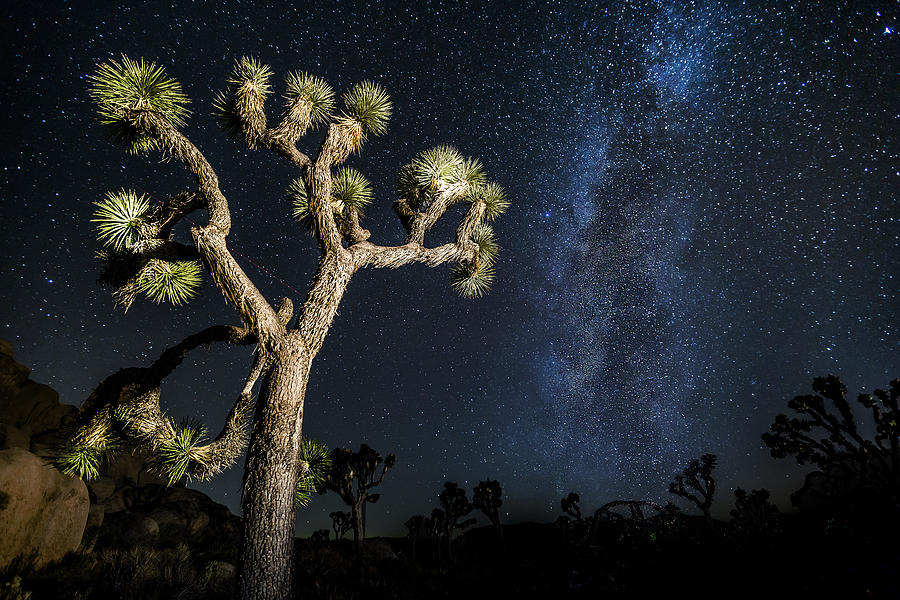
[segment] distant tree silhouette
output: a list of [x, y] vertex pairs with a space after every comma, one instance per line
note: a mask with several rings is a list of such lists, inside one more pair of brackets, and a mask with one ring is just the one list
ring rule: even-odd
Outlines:
[[434, 558], [440, 560], [441, 556], [442, 538], [443, 540], [445, 530], [446, 516], [445, 511], [439, 508], [434, 508], [430, 516], [425, 519], [424, 524], [425, 532], [431, 541], [433, 550]]
[[394, 466], [396, 458], [394, 454], [389, 454], [384, 460], [379, 453], [365, 444], [361, 444], [359, 451], [355, 452], [345, 448], [335, 448], [332, 452], [332, 468], [322, 487], [326, 489], [336, 492], [351, 510], [354, 539], [359, 549], [365, 536], [365, 504], [378, 502], [380, 495], [369, 491], [380, 485], [388, 471]]
[[328, 541], [330, 536], [330, 531], [326, 529], [323, 529], [314, 531], [309, 538], [312, 542], [321, 544]]
[[773, 503], [769, 502], [770, 492], [764, 489], [753, 490], [749, 493], [738, 487], [734, 492], [735, 496], [735, 508], [730, 511], [732, 519], [729, 524], [729, 529], [731, 536], [743, 540], [770, 536], [779, 533], [779, 510]]
[[694, 459], [690, 461], [689, 466], [670, 483], [669, 492], [690, 501], [696, 505], [707, 520], [711, 519], [710, 510], [715, 493], [716, 485], [713, 473], [717, 459], [715, 455], [707, 453], [702, 456], [700, 460]]
[[[653, 501], [639, 500], [616, 500], [605, 504], [596, 510], [593, 516], [587, 522], [590, 526], [589, 540], [596, 543], [600, 536], [601, 529], [605, 527], [612, 527], [619, 536], [623, 536], [628, 539], [634, 544], [639, 545], [655, 538], [660, 532], [672, 530], [680, 515], [678, 508], [672, 503], [661, 505]], [[628, 510], [627, 516], [617, 512], [624, 509]], [[650, 515], [645, 514], [646, 509], [653, 511]]]
[[464, 517], [473, 511], [474, 507], [468, 500], [465, 489], [459, 487], [457, 483], [447, 481], [444, 485], [444, 489], [439, 495], [439, 499], [444, 515], [443, 527], [448, 551], [448, 556], [452, 557], [452, 545], [454, 532], [468, 527], [475, 523], [476, 519], [472, 518], [460, 521]]
[[579, 504], [580, 502], [580, 496], [576, 493], [570, 492], [565, 498], [561, 499], [561, 510], [577, 521], [583, 521]]
[[888, 391], [877, 389], [872, 395], [862, 394], [856, 399], [861, 406], [871, 412], [875, 433], [873, 438], [865, 437], [859, 430], [850, 404], [846, 398], [846, 387], [838, 376], [816, 377], [812, 385], [815, 395], [796, 396], [787, 404], [798, 416], [777, 415], [768, 432], [761, 437], [775, 459], [793, 456], [801, 466], [808, 463], [816, 465], [823, 474], [826, 494], [835, 494], [840, 487], [874, 495], [888, 495], [895, 500], [900, 499], [900, 411], [897, 406], [900, 395], [900, 379], [892, 380]]
[[506, 544], [499, 516], [499, 508], [502, 504], [502, 488], [498, 481], [494, 480], [480, 481], [478, 485], [473, 489], [473, 498], [472, 503], [473, 507], [481, 511], [489, 520], [493, 524], [497, 531], [502, 545], [505, 551]]
[[407, 536], [410, 540], [412, 544], [412, 560], [415, 561], [417, 553], [417, 544], [418, 540], [427, 534], [427, 528], [426, 518], [422, 515], [414, 515], [404, 523], [404, 525], [408, 531]]
[[335, 539], [342, 539], [346, 533], [352, 529], [354, 520], [351, 513], [340, 511], [330, 512], [329, 516], [332, 520], [332, 528], [335, 534]]

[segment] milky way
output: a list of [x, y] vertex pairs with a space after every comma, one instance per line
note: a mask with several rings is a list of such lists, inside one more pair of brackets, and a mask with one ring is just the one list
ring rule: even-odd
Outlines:
[[[211, 160], [235, 214], [229, 245], [266, 297], [302, 299], [317, 259], [314, 241], [291, 221], [283, 190], [297, 174], [276, 158], [227, 140], [215, 125], [210, 105], [236, 57], [251, 53], [270, 65], [277, 76], [298, 68], [326, 78], [339, 92], [368, 77], [385, 85], [395, 105], [387, 136], [371, 139], [350, 164], [373, 180], [376, 199], [363, 222], [378, 243], [401, 242], [403, 232], [390, 208], [397, 170], [421, 150], [444, 142], [482, 160], [490, 177], [507, 189], [513, 206], [495, 225], [502, 250], [492, 293], [474, 303], [451, 295], [445, 269], [357, 273], [311, 374], [303, 432], [334, 447], [368, 444], [399, 459], [370, 518], [373, 532], [396, 531], [411, 514], [429, 512], [445, 479], [470, 486], [492, 477], [504, 484], [506, 519], [554, 519], [565, 492], [580, 491], [588, 508], [619, 497], [666, 497], [667, 481], [691, 459], [707, 451], [719, 454], [723, 512], [729, 508], [728, 487], [770, 487], [780, 502], [801, 483], [798, 474], [768, 458], [759, 436], [792, 396], [807, 392], [813, 376], [839, 372], [853, 393], [883, 386], [900, 374], [898, 316], [898, 80], [897, 3], [771, 4], [731, 2], [445, 3], [427, 1], [248, 9], [240, 4], [151, 6], [124, 3], [94, 11], [63, 5], [36, 12], [18, 5], [4, 22], [3, 153], [2, 336], [13, 341], [18, 359], [71, 404], [80, 404], [101, 379], [121, 367], [146, 364], [184, 336], [214, 323], [236, 323], [237, 317], [212, 286], [186, 308], [137, 303], [124, 315], [98, 285], [91, 204], [108, 191], [128, 186], [161, 198], [193, 184], [179, 165], [123, 155], [94, 122], [85, 79], [102, 61], [124, 53], [156, 61], [183, 84], [194, 112], [185, 132]], [[217, 429], [248, 367], [248, 351], [214, 348], [191, 357], [163, 386], [163, 402], [173, 417], [198, 416]], [[235, 469], [200, 488], [237, 511], [241, 472]], [[300, 533], [329, 526], [327, 514], [341, 505], [326, 495], [300, 516]], [[455, 213], [427, 241], [438, 244], [453, 233]], [[315, 136], [301, 147], [314, 152]]]

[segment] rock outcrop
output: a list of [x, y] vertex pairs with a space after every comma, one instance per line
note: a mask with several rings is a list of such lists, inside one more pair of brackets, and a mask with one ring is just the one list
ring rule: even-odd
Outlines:
[[63, 474], [36, 455], [19, 448], [0, 450], [0, 540], [0, 570], [19, 560], [18, 567], [38, 568], [60, 559], [80, 546], [88, 515], [90, 504], [87, 488], [81, 480]]

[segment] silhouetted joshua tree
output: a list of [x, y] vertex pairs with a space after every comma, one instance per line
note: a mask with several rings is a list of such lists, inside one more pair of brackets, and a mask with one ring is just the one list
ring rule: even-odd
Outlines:
[[343, 539], [344, 535], [353, 528], [353, 517], [351, 513], [341, 511], [329, 512], [329, 516], [332, 520], [332, 528], [335, 534], [335, 539]]
[[707, 453], [702, 456], [700, 460], [694, 459], [690, 461], [689, 466], [670, 483], [669, 492], [686, 499], [695, 504], [707, 520], [711, 519], [710, 511], [716, 488], [716, 484], [713, 474], [717, 459], [715, 455]]
[[439, 499], [443, 512], [443, 534], [447, 539], [448, 556], [452, 557], [452, 545], [454, 532], [468, 527], [475, 523], [476, 519], [472, 518], [459, 521], [474, 510], [474, 506], [469, 502], [464, 488], [460, 488], [457, 483], [449, 481], [444, 483], [444, 489], [439, 495]]
[[473, 498], [472, 503], [473, 507], [481, 511], [495, 527], [498, 533], [502, 546], [505, 550], [506, 544], [504, 535], [499, 516], [499, 508], [502, 504], [502, 488], [497, 480], [480, 481], [473, 491]]
[[730, 511], [731, 519], [729, 530], [732, 537], [744, 540], [761, 538], [774, 535], [779, 532], [779, 510], [773, 503], [769, 502], [770, 491], [764, 489], [752, 490], [749, 494], [740, 487], [734, 490], [735, 498], [735, 508]]
[[441, 542], [444, 536], [446, 516], [445, 512], [439, 508], [434, 508], [430, 516], [426, 518], [424, 524], [425, 532], [431, 541], [434, 558], [440, 561], [442, 552], [441, 551], [442, 544]]
[[381, 496], [370, 491], [382, 483], [387, 472], [394, 466], [396, 459], [395, 454], [389, 454], [384, 460], [379, 453], [365, 444], [361, 444], [359, 451], [355, 452], [345, 448], [337, 448], [332, 451], [332, 465], [330, 473], [323, 481], [322, 486], [338, 494], [351, 510], [354, 539], [359, 549], [365, 537], [365, 513], [367, 504], [377, 502]]
[[[274, 304], [264, 296], [235, 258], [226, 243], [233, 217], [216, 172], [201, 152], [179, 129], [186, 123], [188, 98], [157, 64], [126, 58], [104, 62], [90, 78], [90, 93], [110, 137], [129, 153], [159, 152], [162, 157], [182, 162], [194, 179], [195, 185], [154, 205], [147, 196], [126, 190], [110, 193], [96, 205], [95, 219], [106, 269], [100, 280], [114, 287], [113, 298], [127, 309], [141, 294], [155, 302], [184, 303], [197, 294], [206, 273], [240, 317], [241, 326], [216, 325], [187, 337], [148, 368], [124, 369], [104, 380], [83, 405], [79, 426], [62, 460], [69, 471], [87, 477], [96, 474], [100, 459], [116, 448], [137, 446], [154, 454], [172, 480], [184, 477], [206, 478], [233, 464], [247, 446], [246, 428], [251, 429], [242, 497], [244, 531], [238, 575], [239, 596], [244, 600], [293, 597], [295, 491], [302, 467], [299, 456], [306, 387], [313, 359], [319, 352], [353, 274], [363, 268], [394, 268], [414, 263], [430, 265], [454, 264], [452, 286], [465, 296], [476, 297], [488, 290], [498, 249], [489, 222], [509, 206], [501, 188], [487, 181], [480, 164], [445, 145], [425, 151], [400, 170], [394, 209], [407, 236], [401, 246], [381, 246], [369, 242], [370, 232], [360, 226], [361, 211], [373, 198], [372, 188], [362, 174], [351, 168], [339, 168], [372, 135], [385, 134], [392, 104], [382, 87], [369, 81], [354, 85], [343, 97], [343, 110], [335, 112], [334, 92], [323, 79], [301, 72], [287, 74], [281, 120], [275, 127], [268, 124], [264, 101], [272, 94], [270, 68], [253, 58], [240, 58], [214, 104], [223, 128], [253, 148], [265, 148], [287, 161], [301, 176], [288, 186], [289, 210], [316, 237], [320, 262], [298, 315], [290, 298]], [[219, 436], [204, 444], [202, 428], [191, 424], [176, 427], [160, 408], [160, 385], [191, 350], [210, 343], [256, 345], [252, 366]], [[432, 247], [425, 246], [425, 235], [456, 202], [469, 204], [452, 242]], [[190, 228], [192, 244], [174, 242], [173, 233], [189, 214], [203, 210], [208, 218]], [[309, 156], [297, 149], [297, 141], [318, 124], [327, 126], [316, 153]], [[258, 399], [252, 394], [256, 381], [261, 381]], [[278, 211], [273, 198], [265, 203]]]
[[896, 501], [900, 499], [900, 411], [897, 406], [900, 395], [900, 379], [891, 380], [889, 390], [876, 389], [872, 395], [862, 394], [857, 397], [858, 403], [870, 412], [874, 426], [874, 438], [864, 436], [859, 430], [850, 404], [846, 398], [846, 387], [838, 376], [816, 377], [813, 383], [814, 395], [797, 396], [787, 403], [798, 416], [777, 415], [769, 433], [763, 434], [762, 438], [774, 458], [794, 457], [800, 465], [811, 463], [820, 469], [825, 479], [826, 493], [836, 492], [838, 484], [851, 487], [858, 491], [890, 496]]
[[579, 503], [580, 503], [580, 496], [576, 493], [570, 492], [565, 498], [561, 499], [561, 510], [576, 521], [583, 521], [582, 516]]
[[427, 532], [427, 519], [422, 515], [414, 515], [403, 524], [407, 529], [408, 533], [407, 536], [410, 540], [412, 545], [412, 560], [415, 561], [417, 552], [417, 543], [419, 539], [426, 536]]

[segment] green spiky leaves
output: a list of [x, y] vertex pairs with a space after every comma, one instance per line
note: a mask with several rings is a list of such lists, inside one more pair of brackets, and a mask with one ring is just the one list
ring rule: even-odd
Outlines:
[[435, 191], [442, 185], [448, 185], [456, 182], [459, 178], [460, 171], [465, 161], [462, 155], [454, 148], [450, 146], [440, 146], [422, 152], [411, 162], [411, 172], [418, 186], [426, 190]]
[[486, 178], [481, 163], [475, 159], [467, 159], [457, 150], [451, 146], [443, 145], [423, 151], [410, 163], [401, 169], [397, 187], [398, 196], [410, 201], [413, 207], [419, 208], [421, 204], [437, 194], [449, 194], [452, 202], [468, 194], [470, 195], [484, 184]]
[[268, 81], [272, 74], [270, 67], [253, 57], [244, 56], [236, 61], [230, 78], [227, 82], [239, 87], [247, 86], [256, 91], [264, 98], [272, 91]]
[[168, 479], [168, 485], [173, 485], [187, 475], [192, 462], [203, 462], [209, 458], [200, 443], [206, 432], [205, 428], [200, 424], [192, 421], [187, 421], [174, 428], [173, 435], [160, 443], [156, 451], [159, 462], [159, 468], [164, 472]]
[[477, 245], [475, 262], [471, 265], [457, 265], [452, 272], [452, 287], [465, 298], [478, 298], [489, 290], [494, 278], [494, 263], [499, 253], [500, 248], [492, 228], [485, 224], [478, 224], [468, 238]]
[[151, 112], [176, 127], [182, 126], [189, 113], [187, 106], [189, 99], [183, 94], [180, 84], [173, 79], [166, 77], [162, 67], [142, 59], [135, 61], [124, 55], [120, 62], [112, 59], [100, 65], [94, 75], [88, 76], [91, 83], [90, 94], [96, 104], [100, 121], [109, 128], [113, 140], [123, 143], [128, 153], [141, 153], [157, 148], [157, 142], [141, 124], [140, 113]]
[[[373, 195], [371, 184], [360, 172], [352, 168], [347, 167], [339, 169], [333, 179], [330, 206], [339, 217], [348, 209], [361, 214], [362, 210], [370, 203]], [[292, 213], [294, 217], [310, 227], [312, 216], [306, 186], [302, 179], [296, 179], [288, 186], [287, 195], [292, 204]]]
[[263, 106], [265, 99], [272, 91], [268, 82], [272, 72], [269, 66], [254, 58], [245, 56], [236, 61], [229, 79], [227, 89], [217, 93], [214, 102], [215, 114], [221, 125], [230, 135], [243, 137], [252, 148], [256, 147], [260, 137], [266, 128], [266, 119]]
[[479, 265], [492, 266], [498, 255], [500, 248], [496, 241], [496, 238], [493, 229], [488, 225], [484, 224], [480, 224], [473, 229], [470, 239], [478, 246], [477, 255], [477, 261]]
[[373, 192], [369, 181], [357, 170], [347, 167], [339, 170], [333, 179], [332, 198], [340, 207], [339, 213], [343, 213], [343, 208], [347, 207], [359, 213], [371, 202]]
[[145, 216], [150, 207], [149, 198], [144, 195], [138, 196], [136, 192], [124, 189], [117, 192], [109, 192], [102, 201], [95, 203], [97, 208], [91, 221], [97, 224], [98, 238], [106, 246], [118, 251], [129, 248], [140, 240]]
[[324, 444], [313, 441], [302, 440], [299, 455], [301, 471], [297, 484], [296, 500], [298, 505], [306, 506], [317, 489], [321, 487], [331, 470], [332, 466], [332, 454], [328, 447]]
[[76, 477], [86, 480], [92, 480], [99, 477], [99, 470], [100, 464], [103, 454], [102, 450], [82, 444], [73, 444], [65, 449], [56, 460], [56, 465], [61, 471], [67, 475]]
[[289, 105], [299, 100], [308, 106], [310, 123], [315, 126], [327, 120], [333, 112], [335, 107], [334, 92], [330, 85], [323, 79], [304, 72], [288, 73], [286, 80], [286, 90], [285, 97]]
[[166, 261], [158, 259], [151, 259], [146, 263], [137, 276], [134, 285], [135, 291], [143, 293], [150, 299], [156, 303], [169, 302], [176, 305], [183, 304], [197, 295], [202, 281], [202, 266], [200, 262], [188, 260], [180, 261]]
[[105, 417], [92, 422], [89, 426], [81, 429], [76, 436], [59, 451], [54, 461], [59, 470], [68, 475], [78, 477], [85, 480], [92, 480], [99, 477], [100, 464], [104, 457], [114, 453], [118, 449], [118, 444], [113, 433], [110, 420]]
[[455, 266], [452, 272], [452, 286], [458, 293], [464, 297], [474, 299], [482, 296], [489, 290], [494, 278], [494, 269], [492, 265], [479, 264], [475, 269], [460, 265]]
[[506, 211], [510, 204], [505, 192], [502, 187], [495, 183], [488, 183], [479, 187], [473, 196], [473, 199], [479, 199], [483, 201], [485, 205], [485, 217], [490, 221]]
[[392, 107], [389, 97], [383, 87], [371, 81], [364, 81], [353, 86], [350, 91], [343, 95], [343, 99], [347, 116], [360, 123], [365, 133], [370, 133], [376, 135], [383, 135], [387, 130], [387, 123], [391, 113]]

